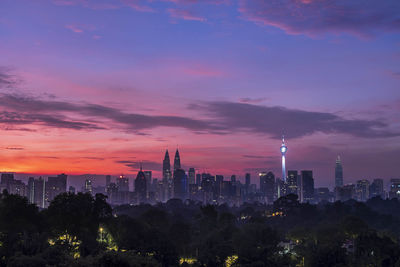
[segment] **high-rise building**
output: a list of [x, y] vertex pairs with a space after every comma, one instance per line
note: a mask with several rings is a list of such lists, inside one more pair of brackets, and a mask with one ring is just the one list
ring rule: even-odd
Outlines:
[[362, 180], [358, 180], [356, 184], [356, 197], [358, 201], [360, 201], [364, 202], [369, 199], [369, 190], [370, 184], [368, 180], [364, 179]]
[[335, 168], [335, 187], [342, 187], [343, 185], [343, 169], [341, 161], [340, 156], [337, 156]]
[[265, 173], [267, 172], [261, 172], [260, 174], [259, 172], [260, 186], [260, 191], [266, 198], [268, 203], [273, 203], [273, 202], [275, 198], [275, 175], [271, 172]]
[[150, 192], [151, 190], [151, 185], [152, 175], [152, 171], [144, 171], [144, 172], [146, 179], [146, 186], [147, 192]]
[[356, 194], [355, 191], [355, 185], [353, 184], [348, 184], [341, 187], [336, 187], [335, 189], [336, 197], [336, 201], [341, 201], [343, 202], [352, 199], [354, 199]]
[[280, 149], [282, 156], [282, 175], [281, 179], [282, 179], [285, 184], [286, 182], [286, 164], [285, 157], [287, 150], [287, 146], [286, 146], [284, 137], [282, 137], [282, 143]]
[[194, 184], [196, 184], [196, 179], [195, 181], [196, 176], [195, 174], [195, 170], [194, 168], [190, 168], [188, 172], [188, 183], [189, 185]]
[[137, 202], [140, 203], [146, 202], [147, 198], [147, 190], [146, 186], [147, 184], [145, 175], [141, 167], [139, 171], [135, 180], [135, 191], [137, 198]]
[[39, 207], [41, 208], [45, 208], [45, 183], [44, 178], [43, 180], [41, 176], [39, 179], [35, 179], [31, 176], [28, 181], [28, 199], [30, 203], [35, 204]]
[[246, 173], [245, 176], [245, 195], [247, 196], [250, 192], [251, 176], [251, 174], [250, 173]]
[[233, 184], [237, 183], [236, 182], [236, 175], [232, 175], [231, 178], [232, 185]]
[[84, 190], [82, 190], [86, 193], [88, 193], [92, 194], [93, 192], [93, 188], [91, 179], [86, 179], [85, 181]]
[[72, 194], [75, 194], [76, 192], [76, 191], [75, 187], [71, 186], [69, 186], [68, 192]]
[[315, 190], [316, 192], [317, 201], [319, 202], [324, 201], [331, 202], [332, 198], [333, 198], [329, 190], [329, 188], [324, 187], [322, 188], [318, 188]]
[[163, 179], [171, 179], [171, 172], [170, 159], [168, 150], [167, 148], [163, 162]]
[[116, 183], [119, 192], [128, 192], [129, 190], [129, 178], [127, 178], [123, 175], [121, 175], [117, 178], [116, 179]]
[[181, 162], [179, 152], [177, 148], [174, 159], [174, 171], [178, 169], [181, 169]]
[[314, 200], [314, 183], [313, 174], [311, 170], [303, 170], [302, 172], [301, 170], [302, 181], [303, 201], [306, 202], [313, 202]]
[[2, 173], [1, 176], [1, 180], [0, 185], [1, 183], [1, 187], [4, 191], [5, 188], [10, 194], [10, 185], [15, 182], [14, 178], [14, 174], [12, 173]]
[[110, 185], [111, 181], [111, 175], [106, 175], [106, 187], [108, 187]]
[[46, 184], [45, 182], [45, 188], [46, 206], [58, 195], [67, 191], [67, 175], [63, 174], [61, 174], [55, 177], [48, 177], [48, 180]]
[[196, 174], [196, 185], [200, 186], [201, 184], [201, 174]]
[[298, 182], [297, 184], [298, 176], [298, 172], [295, 170], [290, 170], [288, 171], [287, 184], [286, 193], [289, 194], [294, 194], [298, 195]]
[[245, 176], [245, 185], [247, 189], [250, 185], [251, 183], [251, 175], [250, 173], [246, 173]]
[[187, 182], [187, 177], [185, 171], [182, 169], [176, 169], [174, 172], [173, 178], [174, 190], [174, 198], [178, 198], [184, 200], [187, 198], [187, 187], [188, 189]]
[[370, 198], [379, 196], [380, 197], [383, 199], [384, 197], [384, 186], [383, 179], [374, 179], [370, 186], [369, 190], [370, 196]]
[[163, 174], [162, 187], [164, 191], [162, 195], [162, 201], [166, 201], [171, 198], [173, 197], [173, 183], [171, 170], [170, 159], [168, 150], [167, 148], [163, 162]]
[[395, 198], [400, 199], [400, 179], [391, 179], [390, 181], [390, 185], [389, 198]]

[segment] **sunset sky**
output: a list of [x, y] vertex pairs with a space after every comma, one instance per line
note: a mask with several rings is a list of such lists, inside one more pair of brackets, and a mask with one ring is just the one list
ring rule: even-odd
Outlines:
[[0, 171], [35, 174], [124, 174], [134, 178], [141, 160], [145, 169], [154, 171], [154, 177], [160, 177], [165, 149], [169, 149], [171, 158], [178, 146], [184, 168], [195, 167], [198, 171], [229, 176], [233, 174], [243, 177], [245, 172], [251, 172], [256, 183], [256, 172], [273, 170], [278, 177], [280, 172], [280, 139], [283, 132], [287, 140], [287, 169], [313, 169], [316, 186], [333, 186], [336, 155], [342, 158], [345, 184], [361, 179], [399, 178], [400, 154], [400, 1], [392, 0], [139, 0], [0, 0]]

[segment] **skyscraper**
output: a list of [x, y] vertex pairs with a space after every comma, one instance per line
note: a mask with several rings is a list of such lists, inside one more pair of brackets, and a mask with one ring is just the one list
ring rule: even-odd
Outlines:
[[246, 173], [245, 176], [245, 190], [246, 196], [249, 192], [251, 181], [251, 175], [250, 173]]
[[148, 194], [151, 190], [151, 185], [152, 175], [152, 171], [144, 171], [144, 172], [146, 179], [146, 188]]
[[30, 177], [28, 183], [28, 199], [30, 203], [35, 204], [40, 208], [44, 208], [45, 206], [45, 181], [44, 181], [41, 176], [39, 179], [35, 179], [32, 177]]
[[63, 193], [67, 191], [67, 175], [63, 174], [61, 174], [54, 177], [48, 177], [48, 180], [46, 184], [45, 182], [46, 205], [47, 205], [59, 194]]
[[312, 202], [314, 199], [314, 182], [313, 175], [312, 171], [308, 170], [303, 170], [302, 172], [301, 170], [302, 181], [303, 201], [306, 202]]
[[92, 182], [90, 179], [86, 179], [85, 181], [84, 190], [85, 193], [89, 193], [92, 194], [93, 191]]
[[286, 184], [286, 172], [285, 159], [285, 155], [287, 151], [287, 147], [285, 143], [284, 137], [282, 137], [282, 143], [280, 149], [282, 156], [282, 179]]
[[297, 181], [298, 177], [298, 172], [295, 170], [289, 170], [288, 173], [287, 185], [287, 189], [286, 193], [289, 194], [294, 194], [298, 195], [298, 185]]
[[194, 184], [196, 183], [195, 178], [195, 170], [194, 168], [190, 168], [188, 172], [188, 183], [189, 185]]
[[396, 198], [400, 199], [400, 179], [391, 179], [390, 181], [390, 185], [389, 198]]
[[163, 179], [170, 179], [171, 177], [171, 172], [170, 159], [168, 150], [167, 148], [163, 162]]
[[179, 152], [177, 148], [174, 159], [174, 171], [178, 169], [181, 169], [181, 162]]
[[172, 198], [173, 194], [173, 185], [171, 169], [170, 160], [168, 149], [167, 148], [163, 162], [163, 178], [162, 182], [163, 186], [163, 193], [161, 197], [161, 198], [163, 201], [167, 201], [168, 199]]
[[369, 191], [371, 199], [373, 197], [379, 196], [382, 198], [384, 198], [384, 190], [383, 179], [374, 179], [370, 186]]
[[120, 175], [116, 180], [116, 182], [118, 189], [119, 192], [128, 192], [129, 190], [129, 178], [125, 178], [125, 176], [124, 175]]
[[275, 191], [275, 177], [273, 173], [271, 172], [265, 173], [267, 172], [261, 172], [260, 174], [259, 172], [260, 186], [260, 190], [264, 195], [267, 199], [268, 204], [269, 203], [271, 203], [274, 201]]
[[106, 187], [108, 187], [110, 185], [111, 181], [111, 175], [106, 175]]
[[335, 187], [342, 187], [343, 185], [343, 170], [340, 157], [339, 155], [336, 160], [335, 171]]
[[187, 177], [184, 170], [182, 169], [176, 169], [174, 172], [173, 178], [174, 190], [174, 198], [178, 198], [184, 200], [186, 199], [187, 195], [186, 196], [187, 188]]
[[370, 184], [368, 180], [364, 179], [362, 180], [358, 180], [356, 184], [356, 196], [358, 201], [362, 201], [363, 202], [369, 199], [369, 190]]
[[139, 171], [135, 180], [135, 191], [137, 198], [137, 202], [139, 203], [146, 202], [147, 198], [147, 187], [146, 189], [147, 184], [145, 175], [141, 167]]

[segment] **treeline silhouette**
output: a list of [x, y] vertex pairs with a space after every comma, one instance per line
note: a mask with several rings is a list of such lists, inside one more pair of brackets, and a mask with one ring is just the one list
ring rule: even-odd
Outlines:
[[7, 266], [208, 266], [400, 266], [400, 203], [397, 199], [385, 200], [374, 198], [365, 203], [355, 201], [328, 203], [322, 203], [318, 205], [300, 204], [296, 195], [290, 195], [280, 198], [271, 206], [260, 204], [245, 204], [240, 207], [216, 206], [174, 199], [152, 206], [147, 204], [135, 206], [125, 205], [112, 208], [106, 203], [106, 196], [99, 194], [93, 196], [81, 193], [75, 194], [65, 193], [56, 197], [47, 209], [40, 210], [25, 198], [5, 192], [0, 195], [0, 266]]

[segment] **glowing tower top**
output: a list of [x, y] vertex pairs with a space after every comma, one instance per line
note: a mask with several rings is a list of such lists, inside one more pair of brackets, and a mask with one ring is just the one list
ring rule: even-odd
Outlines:
[[286, 181], [286, 174], [285, 159], [285, 155], [287, 151], [287, 145], [286, 147], [284, 136], [282, 136], [282, 143], [280, 149], [282, 156], [282, 179], [285, 183]]

